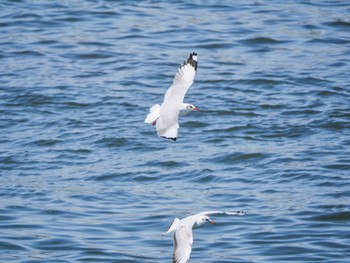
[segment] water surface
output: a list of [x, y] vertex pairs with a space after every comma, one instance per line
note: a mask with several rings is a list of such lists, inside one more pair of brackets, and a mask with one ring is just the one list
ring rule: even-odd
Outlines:
[[[172, 236], [161, 236], [175, 217], [182, 217], [205, 210], [245, 210], [248, 214], [243, 217], [214, 217], [218, 224], [196, 230], [191, 262], [348, 262], [350, 255], [350, 173], [350, 76], [350, 5], [345, 1], [223, 1], [179, 1], [172, 3], [161, 1], [5, 1], [0, 2], [0, 147], [0, 244], [1, 262], [171, 262]], [[142, 123], [151, 105], [160, 103], [180, 63], [193, 51], [198, 52], [199, 64], [195, 82], [185, 99], [202, 110], [181, 118], [179, 138], [176, 144], [157, 138], [154, 128]]]

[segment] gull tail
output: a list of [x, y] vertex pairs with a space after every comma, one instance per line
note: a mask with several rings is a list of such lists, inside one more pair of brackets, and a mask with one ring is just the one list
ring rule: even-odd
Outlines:
[[160, 113], [160, 107], [162, 107], [158, 104], [156, 104], [150, 108], [150, 112], [147, 116], [145, 120], [145, 123], [149, 123], [150, 124], [155, 125], [157, 120], [160, 116], [159, 111]]
[[169, 227], [167, 231], [168, 232], [166, 232], [161, 235], [164, 235], [175, 231], [180, 221], [180, 219], [176, 218], [175, 218], [172, 223]]

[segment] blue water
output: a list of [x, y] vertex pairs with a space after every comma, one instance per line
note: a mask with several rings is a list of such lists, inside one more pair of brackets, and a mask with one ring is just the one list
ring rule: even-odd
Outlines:
[[[204, 210], [245, 210], [248, 215], [240, 217], [220, 216], [212, 218], [218, 223], [195, 231], [191, 262], [349, 262], [350, 252], [350, 3], [346, 1], [307, 0], [289, 1], [105, 1], [15, 1], [5, 0], [0, 3], [0, 231], [0, 262], [171, 262], [173, 246], [171, 236], [161, 236], [175, 217], [181, 218]], [[198, 53], [199, 65], [194, 84], [186, 95], [186, 102], [196, 105], [202, 110], [180, 118], [179, 140], [174, 143], [157, 138], [155, 129], [143, 122], [151, 105], [161, 102], [179, 65], [194, 51]]]

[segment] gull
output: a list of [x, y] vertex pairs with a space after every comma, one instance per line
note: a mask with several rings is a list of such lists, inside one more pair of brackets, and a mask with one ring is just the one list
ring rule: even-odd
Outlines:
[[165, 94], [162, 105], [156, 104], [150, 108], [150, 111], [145, 120], [145, 122], [156, 126], [158, 136], [175, 141], [176, 141], [179, 127], [178, 120], [179, 115], [185, 115], [192, 111], [198, 111], [200, 109], [191, 104], [183, 102], [186, 93], [192, 84], [197, 70], [197, 53], [193, 52], [189, 56], [187, 60], [181, 65], [177, 71], [172, 84]]
[[193, 237], [192, 230], [200, 227], [207, 223], [215, 224], [215, 222], [208, 216], [211, 215], [223, 214], [228, 215], [243, 215], [247, 214], [243, 211], [233, 211], [229, 212], [221, 211], [205, 211], [197, 214], [186, 217], [182, 219], [175, 218], [174, 220], [165, 234], [169, 233], [174, 232], [174, 242], [173, 263], [188, 263], [191, 255], [193, 241]]

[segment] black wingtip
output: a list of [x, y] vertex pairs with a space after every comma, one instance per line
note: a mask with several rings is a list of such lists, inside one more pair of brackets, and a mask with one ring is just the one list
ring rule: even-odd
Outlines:
[[175, 142], [177, 139], [176, 137], [169, 137], [161, 136], [162, 138], [171, 140]]
[[[194, 67], [195, 69], [196, 70], [197, 70], [197, 66], [198, 62], [197, 59], [197, 54], [196, 52], [192, 52], [187, 60], [187, 63]], [[196, 56], [195, 60], [193, 57], [193, 56]]]
[[188, 64], [192, 66], [196, 71], [197, 69], [197, 65], [198, 63], [197, 58], [197, 54], [196, 52], [192, 52], [189, 56], [188, 59], [184, 61], [180, 68]]

